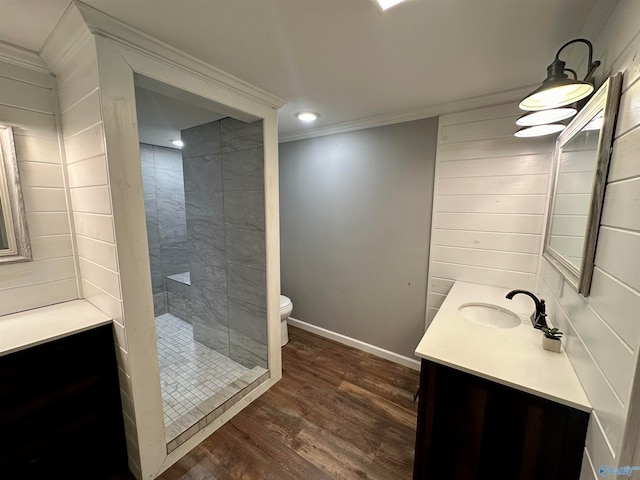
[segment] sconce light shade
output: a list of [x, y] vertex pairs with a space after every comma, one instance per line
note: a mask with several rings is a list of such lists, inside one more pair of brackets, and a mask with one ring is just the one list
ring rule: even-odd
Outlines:
[[542, 136], [560, 132], [566, 128], [566, 126], [561, 124], [549, 124], [532, 126], [528, 127], [524, 127], [520, 129], [514, 134], [516, 137], [525, 138]]
[[594, 89], [593, 85], [587, 82], [568, 78], [564, 71], [565, 62], [555, 60], [547, 69], [548, 74], [542, 85], [521, 101], [519, 105], [520, 109], [528, 111], [536, 111], [559, 107], [574, 103], [586, 97], [592, 93]]
[[[562, 46], [558, 51], [554, 60], [547, 68], [547, 76], [542, 85], [521, 101], [519, 106], [522, 110], [531, 111], [539, 111], [569, 105], [589, 96], [594, 90], [593, 84], [589, 83], [596, 68], [600, 65], [600, 61], [592, 62], [593, 46], [587, 39], [575, 39]], [[575, 71], [566, 68], [566, 63], [558, 58], [563, 49], [569, 45], [578, 42], [586, 44], [589, 49], [588, 70], [584, 80], [578, 80]], [[572, 73], [575, 78], [571, 80], [566, 73], [567, 71]]]
[[577, 110], [572, 107], [564, 107], [562, 108], [558, 108], [533, 112], [522, 115], [516, 122], [517, 125], [522, 126], [532, 126], [558, 122], [570, 118], [576, 114]]
[[565, 81], [558, 81], [542, 86], [523, 99], [519, 105], [520, 109], [528, 111], [537, 111], [564, 106], [574, 103], [586, 97], [592, 93], [595, 88], [590, 84], [582, 81], [565, 79]]

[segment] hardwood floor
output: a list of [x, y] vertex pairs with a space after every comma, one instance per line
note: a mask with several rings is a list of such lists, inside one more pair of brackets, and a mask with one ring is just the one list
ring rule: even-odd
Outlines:
[[194, 449], [159, 478], [163, 480], [225, 480], [229, 479], [258, 480], [307, 480], [368, 479], [393, 480], [410, 479], [412, 475], [417, 405], [412, 402], [419, 383], [418, 372], [290, 326], [290, 343], [283, 348], [283, 377], [281, 381]]

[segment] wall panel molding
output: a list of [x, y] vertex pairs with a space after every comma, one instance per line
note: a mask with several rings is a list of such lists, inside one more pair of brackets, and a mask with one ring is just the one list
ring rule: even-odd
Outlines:
[[427, 307], [426, 326], [430, 324], [439, 306], [440, 295], [446, 294], [455, 280], [489, 284], [509, 288], [523, 288], [533, 290], [535, 286], [545, 222], [552, 142], [549, 138], [523, 139], [513, 137], [518, 108], [515, 102], [440, 116], [436, 168]]

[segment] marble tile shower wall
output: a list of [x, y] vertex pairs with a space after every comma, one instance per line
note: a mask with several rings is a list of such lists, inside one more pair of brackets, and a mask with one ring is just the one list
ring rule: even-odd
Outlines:
[[160, 315], [168, 312], [166, 280], [167, 276], [189, 271], [187, 251], [187, 232], [182, 157], [179, 150], [145, 144], [140, 145], [145, 205], [155, 315]]
[[229, 118], [182, 131], [185, 195], [189, 269], [191, 273], [191, 295], [190, 316], [196, 340], [246, 366], [267, 366], [265, 234], [264, 221], [264, 165], [261, 121], [250, 124]]

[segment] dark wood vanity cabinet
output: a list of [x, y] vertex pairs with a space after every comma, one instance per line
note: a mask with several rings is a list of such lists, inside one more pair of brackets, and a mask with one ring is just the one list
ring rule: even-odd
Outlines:
[[105, 325], [0, 357], [0, 477], [8, 479], [81, 479], [86, 480], [127, 478], [127, 458], [112, 329], [112, 325]]
[[588, 413], [429, 361], [422, 360], [416, 446], [415, 451], [414, 480], [480, 480], [501, 478], [519, 480], [566, 480], [579, 479], [589, 415]]

